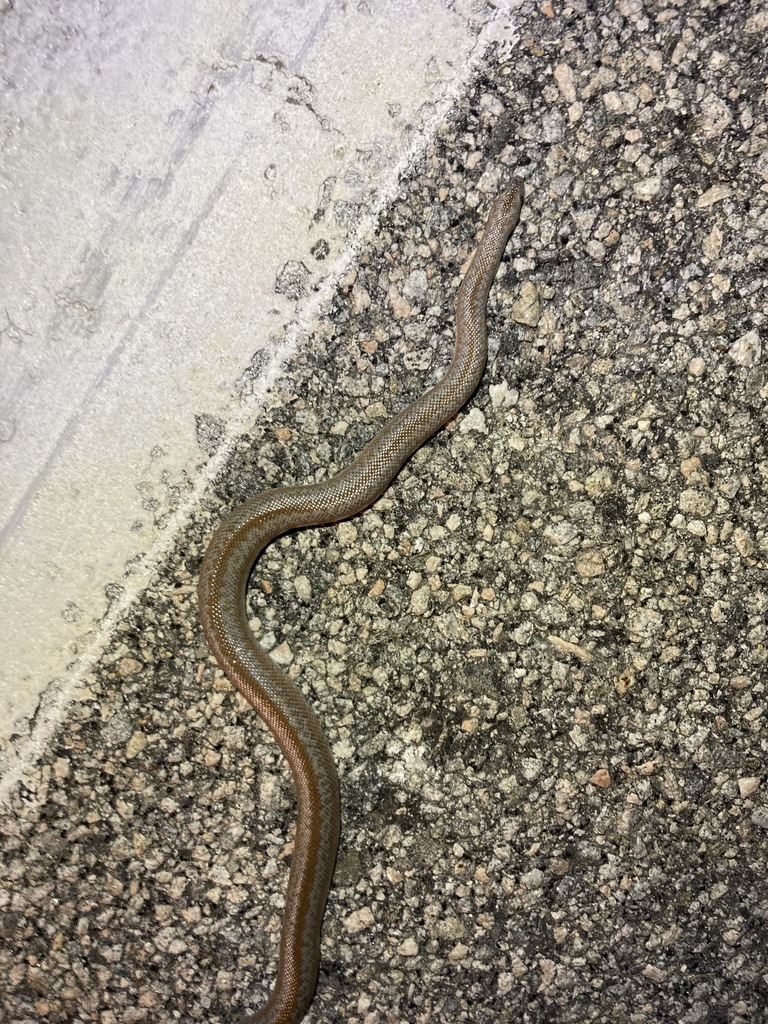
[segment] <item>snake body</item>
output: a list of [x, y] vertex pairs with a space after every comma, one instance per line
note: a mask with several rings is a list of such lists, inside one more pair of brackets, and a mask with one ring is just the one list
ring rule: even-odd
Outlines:
[[269, 727], [290, 767], [297, 795], [297, 822], [282, 925], [278, 973], [273, 991], [263, 1007], [248, 1019], [248, 1024], [299, 1024], [314, 997], [319, 969], [321, 926], [336, 859], [340, 830], [339, 784], [331, 750], [315, 712], [283, 671], [257, 643], [248, 624], [246, 589], [254, 563], [265, 546], [277, 536], [297, 528], [337, 522], [363, 511], [383, 493], [412, 454], [458, 412], [477, 388], [487, 360], [486, 307], [488, 294], [510, 236], [519, 219], [523, 195], [523, 182], [516, 177], [492, 204], [484, 233], [459, 290], [456, 311], [456, 345], [451, 363], [441, 381], [393, 417], [344, 469], [325, 482], [276, 488], [260, 493], [233, 510], [214, 533], [203, 559], [199, 581], [199, 610], [207, 641], [220, 666]]

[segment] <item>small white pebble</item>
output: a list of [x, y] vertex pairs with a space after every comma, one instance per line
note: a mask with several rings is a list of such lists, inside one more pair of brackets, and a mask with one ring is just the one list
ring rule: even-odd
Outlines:
[[687, 368], [690, 375], [694, 377], [700, 377], [704, 373], [706, 366], [705, 361], [700, 357], [695, 357], [690, 360]]
[[760, 777], [743, 777], [738, 780], [738, 785], [740, 797], [744, 799], [752, 795], [758, 788], [760, 784]]
[[351, 913], [344, 921], [344, 926], [348, 934], [355, 935], [369, 928], [376, 922], [372, 911], [370, 907], [366, 906]]

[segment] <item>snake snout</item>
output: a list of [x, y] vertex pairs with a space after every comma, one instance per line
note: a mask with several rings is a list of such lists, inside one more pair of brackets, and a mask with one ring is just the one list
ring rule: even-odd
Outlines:
[[521, 177], [514, 176], [504, 190], [494, 201], [492, 205], [494, 212], [506, 223], [516, 224], [519, 217], [525, 192], [525, 186]]

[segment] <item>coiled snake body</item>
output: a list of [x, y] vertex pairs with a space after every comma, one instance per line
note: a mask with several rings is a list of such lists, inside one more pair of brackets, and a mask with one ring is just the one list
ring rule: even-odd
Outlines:
[[363, 511], [383, 493], [412, 454], [459, 411], [478, 386], [487, 358], [486, 321], [487, 297], [509, 238], [519, 220], [524, 184], [517, 178], [492, 203], [485, 231], [458, 292], [456, 312], [456, 344], [451, 364], [441, 381], [391, 419], [346, 468], [325, 482], [269, 489], [242, 504], [225, 518], [210, 542], [201, 567], [198, 592], [201, 620], [208, 643], [220, 666], [269, 727], [291, 768], [298, 801], [296, 831], [283, 917], [277, 980], [267, 1003], [248, 1019], [248, 1024], [299, 1024], [314, 997], [318, 976], [322, 919], [333, 874], [340, 832], [339, 783], [329, 744], [314, 711], [282, 670], [257, 643], [247, 623], [246, 588], [253, 565], [264, 547], [277, 536], [296, 528], [337, 522]]

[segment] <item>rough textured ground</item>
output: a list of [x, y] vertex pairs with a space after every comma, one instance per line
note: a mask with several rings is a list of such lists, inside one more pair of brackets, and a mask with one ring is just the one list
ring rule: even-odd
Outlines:
[[[464, 414], [415, 458], [385, 498], [355, 521], [287, 537], [268, 550], [254, 573], [252, 608], [259, 634], [307, 691], [326, 725], [340, 768], [344, 814], [342, 847], [325, 926], [323, 970], [312, 1019], [319, 1022], [597, 1022], [727, 1024], [768, 1020], [768, 837], [766, 699], [768, 676], [768, 576], [765, 291], [768, 275], [767, 5], [763, 4], [584, 2], [519, 8], [520, 43], [500, 50], [410, 179], [274, 398], [270, 421], [242, 442], [225, 477], [144, 604], [124, 627], [48, 756], [17, 794], [4, 829], [0, 993], [10, 1022], [232, 1021], [261, 1004], [273, 973], [293, 814], [291, 783], [266, 732], [210, 661], [199, 627], [193, 589], [204, 542], [228, 507], [263, 486], [314, 478], [346, 463], [377, 426], [439, 375], [451, 343], [451, 309], [457, 281], [504, 168], [522, 171], [529, 189], [524, 215], [490, 300], [492, 358], [485, 381]], [[305, 263], [321, 276], [321, 251]]]

